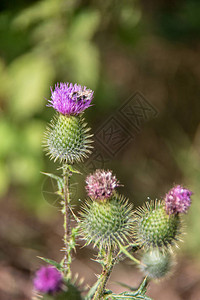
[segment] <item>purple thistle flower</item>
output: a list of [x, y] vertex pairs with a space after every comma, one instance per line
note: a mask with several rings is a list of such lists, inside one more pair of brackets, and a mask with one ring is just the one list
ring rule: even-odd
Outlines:
[[73, 85], [72, 83], [58, 83], [55, 86], [54, 92], [52, 86], [51, 89], [51, 100], [49, 100], [49, 106], [53, 107], [56, 110], [60, 113], [64, 115], [77, 115], [84, 111], [85, 109], [89, 107], [93, 98], [93, 91], [82, 86], [77, 84]]
[[174, 187], [166, 194], [165, 199], [165, 209], [167, 213], [167, 214], [186, 213], [189, 208], [191, 204], [191, 198], [192, 192], [189, 190], [184, 188], [179, 185], [178, 185]]
[[102, 200], [110, 198], [112, 195], [114, 190], [119, 184], [115, 176], [113, 176], [111, 171], [109, 170], [106, 171], [102, 170], [96, 170], [96, 172], [92, 174], [89, 175], [86, 179], [86, 190], [88, 194], [88, 196], [92, 198], [93, 199], [97, 199]]
[[33, 282], [34, 284], [34, 288], [38, 291], [42, 293], [48, 293], [53, 294], [61, 289], [62, 279], [62, 275], [55, 267], [48, 265], [50, 266], [45, 267], [41, 267], [36, 273], [36, 275]]

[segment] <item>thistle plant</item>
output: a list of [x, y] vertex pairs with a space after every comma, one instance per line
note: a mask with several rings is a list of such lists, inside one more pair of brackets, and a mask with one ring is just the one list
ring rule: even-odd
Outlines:
[[[71, 198], [70, 180], [74, 173], [81, 174], [74, 167], [74, 163], [79, 163], [90, 155], [92, 147], [92, 134], [83, 116], [84, 110], [90, 107], [93, 97], [93, 91], [77, 84], [59, 83], [51, 91], [51, 97], [48, 106], [53, 107], [56, 112], [49, 124], [44, 135], [44, 148], [50, 158], [60, 163], [60, 176], [48, 173], [43, 173], [57, 180], [58, 191], [56, 192], [60, 197], [61, 209], [64, 218], [63, 247], [64, 256], [60, 263], [51, 259], [40, 258], [48, 264], [42, 267], [36, 272], [33, 283], [36, 294], [33, 299], [60, 300], [68, 299], [81, 300], [120, 299], [150, 299], [146, 294], [147, 288], [151, 280], [157, 280], [169, 274], [174, 264], [174, 247], [180, 239], [183, 229], [183, 216], [188, 210], [191, 204], [191, 191], [179, 185], [175, 186], [160, 200], [148, 201], [138, 208], [133, 208], [133, 204], [121, 194], [119, 194], [118, 189], [120, 182], [111, 170], [96, 170], [85, 178], [87, 198], [82, 203], [80, 211], [76, 216], [73, 210], [73, 202]], [[80, 239], [84, 240], [86, 246], [90, 244], [97, 250], [96, 262], [102, 265], [102, 271], [94, 285], [82, 294], [80, 286], [71, 271], [72, 258], [75, 254], [75, 248], [78, 244]], [[117, 263], [127, 257], [137, 265], [144, 276], [138, 288], [126, 286], [128, 290], [117, 295], [106, 288], [107, 283], [114, 267]], [[72, 218], [76, 221], [76, 225], [71, 227]]]
[[[67, 83], [60, 83], [55, 86], [55, 90], [51, 89], [51, 100], [49, 100], [49, 106], [52, 106], [57, 112], [57, 113], [53, 120], [50, 122], [45, 133], [44, 144], [45, 148], [48, 152], [47, 153], [54, 161], [59, 160], [62, 165], [61, 167], [62, 171], [62, 178], [56, 178], [59, 182], [62, 210], [64, 217], [64, 239], [63, 237], [64, 245], [63, 250], [65, 254], [63, 260], [64, 272], [67, 277], [71, 279], [71, 254], [73, 242], [73, 236], [70, 223], [71, 219], [70, 178], [72, 174], [78, 172], [72, 168], [72, 164], [76, 161], [80, 161], [87, 157], [90, 152], [92, 140], [90, 139], [92, 135], [88, 133], [90, 129], [84, 121], [83, 114], [82, 116], [84, 110], [89, 107], [93, 97], [93, 91], [76, 84], [75, 85]], [[51, 173], [47, 175], [53, 176]]]

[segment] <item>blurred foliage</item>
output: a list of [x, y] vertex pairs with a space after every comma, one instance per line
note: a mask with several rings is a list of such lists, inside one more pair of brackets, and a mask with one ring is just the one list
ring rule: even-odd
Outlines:
[[[134, 90], [140, 90], [148, 95], [148, 100], [153, 101], [159, 112], [158, 118], [142, 128], [142, 133], [137, 138], [137, 148], [134, 142], [117, 157], [109, 161], [109, 167], [114, 169], [118, 176], [126, 187], [126, 194], [138, 203], [145, 200], [147, 196], [156, 197], [163, 194], [174, 182], [183, 182], [195, 191], [194, 202], [188, 220], [190, 233], [187, 238], [187, 251], [197, 253], [200, 248], [200, 238], [198, 226], [198, 217], [200, 210], [198, 199], [200, 195], [199, 184], [199, 143], [195, 144], [197, 133], [199, 139], [199, 111], [200, 107], [199, 94], [200, 69], [198, 47], [200, 28], [200, 1], [181, 0], [176, 2], [171, 1], [113, 0], [106, 1], [100, 0], [28, 0], [4, 1], [0, 3], [0, 171], [0, 195], [2, 199], [9, 196], [18, 201], [21, 206], [43, 218], [49, 214], [49, 207], [42, 196], [44, 177], [39, 171], [51, 172], [54, 167], [44, 156], [41, 146], [44, 128], [53, 114], [53, 110], [45, 107], [50, 96], [50, 87], [59, 81], [77, 82], [95, 90], [95, 108], [88, 109], [87, 116], [94, 129], [120, 107], [122, 101], [128, 97]], [[181, 127], [181, 134], [177, 131]]]
[[157, 23], [158, 32], [165, 36], [169, 39], [173, 41], [183, 41], [190, 42], [195, 40], [196, 42], [199, 38], [200, 32], [200, 17], [199, 19], [200, 4], [198, 0], [193, 0], [189, 1], [183, 1], [174, 9], [165, 10], [160, 12], [158, 18], [158, 25]]
[[93, 8], [78, 10], [77, 1], [49, 0], [36, 2], [20, 11], [3, 10], [0, 15], [0, 37], [1, 41], [0, 58], [0, 76], [1, 80], [0, 97], [1, 110], [0, 129], [1, 146], [0, 151], [0, 195], [4, 196], [8, 191], [10, 185], [21, 189], [20, 196], [24, 195], [30, 206], [40, 210], [41, 194], [41, 176], [40, 171], [44, 169], [44, 162], [41, 147], [42, 136], [45, 124], [41, 117], [46, 103], [45, 96], [49, 96], [49, 86], [54, 84], [56, 80], [73, 81], [95, 88], [99, 74], [99, 60], [97, 47], [92, 42], [93, 36], [99, 25], [100, 17], [99, 12]]

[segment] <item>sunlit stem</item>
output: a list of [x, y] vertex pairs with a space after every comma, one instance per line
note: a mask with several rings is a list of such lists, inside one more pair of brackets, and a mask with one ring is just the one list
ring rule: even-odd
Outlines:
[[69, 191], [70, 185], [70, 178], [71, 174], [69, 170], [68, 165], [63, 165], [63, 209], [62, 211], [64, 215], [64, 225], [63, 223], [64, 229], [64, 239], [63, 237], [64, 245], [64, 258], [63, 260], [64, 274], [67, 279], [71, 279], [71, 263], [72, 259], [71, 254], [71, 249], [69, 246], [70, 239], [71, 233], [71, 228], [70, 224], [71, 216], [71, 212], [69, 207], [70, 199], [70, 189]]
[[98, 300], [102, 299], [102, 297], [104, 293], [106, 284], [110, 276], [114, 265], [115, 259], [113, 259], [112, 250], [113, 249], [109, 249], [107, 255], [106, 261], [101, 274], [98, 281], [99, 283], [99, 285], [94, 295], [93, 300]]

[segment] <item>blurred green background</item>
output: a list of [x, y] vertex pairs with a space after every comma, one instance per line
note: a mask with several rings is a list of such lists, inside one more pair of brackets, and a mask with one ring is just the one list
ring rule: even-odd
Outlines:
[[[28, 0], [1, 0], [0, 5], [0, 195], [1, 199], [0, 220], [0, 295], [2, 299], [28, 299], [31, 293], [30, 273], [40, 265], [35, 255], [46, 256], [57, 260], [60, 256], [59, 250], [62, 246], [62, 217], [53, 203], [43, 191], [53, 187], [39, 171], [52, 172], [59, 165], [54, 165], [44, 154], [41, 146], [44, 129], [54, 113], [52, 108], [45, 107], [50, 96], [50, 86], [54, 86], [57, 81], [83, 84], [95, 91], [94, 105], [85, 114], [88, 122], [94, 131], [112, 115], [117, 115], [119, 109], [132, 93], [139, 91], [158, 112], [157, 116], [143, 123], [135, 138], [115, 156], [108, 156], [105, 168], [112, 168], [124, 187], [120, 190], [136, 205], [141, 204], [149, 197], [153, 199], [162, 197], [174, 183], [183, 184], [194, 192], [192, 208], [185, 218], [187, 224], [185, 241], [178, 253], [185, 260], [199, 267], [194, 282], [199, 284], [200, 254], [200, 83], [200, 2], [196, 0], [152, 0], [148, 1], [136, 0], [119, 1], [87, 0]], [[200, 299], [200, 289], [194, 294], [175, 294], [166, 298], [162, 294], [156, 299]], [[74, 196], [78, 208], [78, 198], [84, 199], [84, 177], [78, 179], [80, 189]], [[87, 258], [87, 250], [80, 250], [80, 270], [83, 257]], [[124, 126], [130, 133], [131, 128], [125, 122]]]

